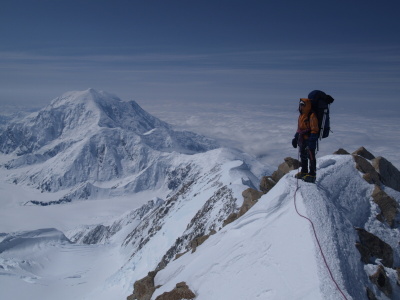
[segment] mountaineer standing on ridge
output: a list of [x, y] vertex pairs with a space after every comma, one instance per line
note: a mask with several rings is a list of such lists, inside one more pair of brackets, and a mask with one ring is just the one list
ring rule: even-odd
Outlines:
[[299, 110], [300, 114], [298, 120], [298, 127], [295, 136], [292, 141], [293, 148], [297, 148], [299, 145], [299, 149], [301, 161], [301, 170], [295, 177], [303, 180], [307, 182], [315, 183], [316, 177], [316, 158], [315, 156], [317, 145], [318, 136], [317, 135], [319, 131], [317, 115], [312, 111], [312, 107], [311, 100], [307, 98], [301, 98], [299, 104]]
[[307, 182], [315, 183], [316, 177], [316, 150], [318, 150], [318, 139], [322, 139], [328, 137], [330, 132], [330, 127], [329, 106], [334, 100], [332, 97], [319, 90], [315, 90], [309, 93], [308, 98], [301, 98], [299, 104], [299, 110], [300, 114], [298, 120], [298, 127], [295, 136], [292, 141], [293, 148], [299, 147], [301, 162], [301, 170], [295, 177], [303, 180]]

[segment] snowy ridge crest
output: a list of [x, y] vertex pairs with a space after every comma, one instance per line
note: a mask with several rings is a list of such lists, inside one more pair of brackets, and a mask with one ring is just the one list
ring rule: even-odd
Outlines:
[[[134, 230], [125, 242], [125, 248], [133, 241], [144, 240], [139, 237], [149, 229], [158, 228], [148, 236], [135, 252], [128, 265], [134, 267], [138, 286], [153, 278], [154, 286], [147, 286], [149, 292], [155, 290], [151, 299], [155, 299], [162, 294], [173, 290], [177, 283], [184, 282], [196, 293], [196, 299], [255, 299], [259, 298], [274, 299], [342, 299], [341, 291], [349, 299], [367, 299], [367, 293], [381, 299], [396, 299], [400, 296], [399, 275], [395, 268], [400, 266], [400, 252], [398, 247], [400, 222], [398, 211], [395, 223], [390, 224], [377, 213], [386, 214], [372, 192], [379, 183], [368, 182], [370, 175], [359, 169], [359, 155], [335, 155], [318, 158], [318, 180], [316, 185], [300, 182], [300, 189], [296, 192], [297, 184], [292, 172], [285, 176], [244, 215], [226, 227], [221, 227], [218, 205], [225, 207], [223, 217], [227, 217], [230, 211], [238, 211], [238, 207], [229, 210], [229, 202], [223, 201], [229, 194], [229, 188], [221, 186], [187, 222], [186, 228], [165, 253], [158, 265], [142, 271], [140, 260], [144, 259], [146, 253], [156, 245], [161, 233], [165, 234], [169, 225], [167, 221], [148, 222], [141, 231]], [[312, 220], [330, 270], [342, 290], [337, 289], [324, 263], [309, 224], [297, 214], [293, 199], [297, 192], [297, 205], [300, 212]], [[171, 204], [160, 208], [164, 215], [152, 216], [152, 220], [168, 219], [168, 215], [176, 211]], [[400, 202], [400, 192], [385, 186], [381, 186], [394, 200], [398, 210]], [[194, 241], [204, 237], [205, 242], [194, 251]], [[384, 170], [380, 169], [379, 179], [385, 181]], [[134, 296], [142, 300], [140, 290]], [[377, 250], [382, 244], [385, 254]], [[195, 189], [189, 185], [188, 190]], [[160, 252], [155, 256], [160, 258]]]

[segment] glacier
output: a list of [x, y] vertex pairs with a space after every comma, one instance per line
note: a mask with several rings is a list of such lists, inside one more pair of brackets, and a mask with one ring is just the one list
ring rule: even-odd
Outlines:
[[[399, 216], [393, 228], [375, 218], [380, 210], [371, 195], [375, 187], [364, 180], [351, 155], [328, 155], [317, 159], [318, 179], [315, 185], [295, 180], [293, 171], [286, 175], [243, 216], [224, 227], [224, 222], [231, 213], [238, 211], [243, 202], [242, 192], [248, 188], [258, 189], [261, 177], [272, 173], [273, 169], [247, 154], [233, 149], [221, 148], [217, 142], [194, 133], [173, 130], [172, 126], [148, 114], [134, 101], [126, 102], [105, 92], [89, 90], [69, 92], [54, 100], [41, 111], [12, 120], [0, 129], [0, 295], [0, 299], [124, 299], [132, 293], [134, 282], [156, 269], [154, 299], [184, 280], [199, 299], [344, 299], [332, 280], [326, 267], [310, 223], [298, 215], [296, 210], [311, 219], [328, 265], [336, 282], [347, 299], [367, 299], [366, 286], [380, 299], [400, 299], [400, 289], [395, 268], [400, 266], [399, 235]], [[361, 262], [361, 255], [355, 246], [359, 238], [355, 228], [363, 228], [376, 235], [393, 248], [393, 268], [384, 266], [393, 290], [390, 298], [372, 284], [369, 278], [381, 264], [380, 258], [374, 258], [366, 264]], [[193, 239], [210, 234], [208, 239], [194, 251], [190, 247]], [[400, 203], [400, 192], [384, 186], [384, 191]]]

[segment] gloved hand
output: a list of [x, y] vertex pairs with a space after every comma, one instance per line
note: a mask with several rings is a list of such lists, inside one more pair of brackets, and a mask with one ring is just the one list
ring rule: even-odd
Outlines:
[[317, 134], [311, 133], [307, 141], [308, 148], [312, 150], [315, 150], [317, 146], [317, 141], [318, 139]]
[[292, 140], [292, 144], [293, 148], [297, 148], [298, 144], [297, 140], [298, 142], [299, 133], [296, 133], [293, 139]]

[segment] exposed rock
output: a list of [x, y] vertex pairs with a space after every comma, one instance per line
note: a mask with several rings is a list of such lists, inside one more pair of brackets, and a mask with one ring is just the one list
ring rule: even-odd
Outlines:
[[396, 268], [397, 276], [397, 285], [400, 286], [400, 268]]
[[363, 147], [360, 147], [360, 148], [353, 152], [352, 154], [354, 155], [358, 155], [365, 158], [369, 160], [371, 160], [375, 158], [376, 157]]
[[353, 158], [356, 164], [356, 168], [362, 173], [364, 174], [363, 178], [369, 183], [371, 184], [375, 184], [380, 185], [381, 183], [379, 174], [371, 164], [363, 157], [357, 155], [353, 155]]
[[227, 219], [223, 222], [223, 227], [231, 223], [237, 219], [238, 218], [238, 214], [237, 213], [233, 213], [229, 215]]
[[256, 204], [261, 197], [264, 193], [251, 188], [249, 188], [242, 192], [242, 195], [244, 199], [243, 203], [238, 213], [231, 213], [228, 217], [223, 223], [223, 226], [226, 226], [245, 214], [254, 204]]
[[177, 284], [176, 283], [176, 288], [169, 292], [165, 292], [157, 297], [156, 300], [179, 300], [188, 299], [186, 300], [194, 299], [196, 296], [189, 288], [185, 282], [181, 282]]
[[70, 239], [73, 243], [94, 244], [107, 243], [109, 239], [122, 229], [126, 224], [128, 222], [135, 219], [140, 220], [148, 213], [153, 210], [155, 210], [163, 204], [164, 200], [157, 198], [158, 199], [151, 200], [146, 203], [139, 208], [133, 211], [126, 216], [126, 218], [120, 219], [111, 224], [106, 226], [101, 224], [94, 227], [87, 227], [82, 230], [75, 233]]
[[[143, 248], [151, 239], [155, 234], [161, 230], [164, 220], [164, 218], [168, 213], [175, 205], [177, 203], [177, 199], [191, 189], [191, 187], [195, 180], [191, 180], [184, 184], [178, 192], [171, 197], [167, 199], [164, 204], [157, 208], [151, 215], [147, 215], [142, 221], [125, 239], [123, 243], [124, 246], [131, 244], [133, 245], [133, 252], [136, 252]], [[143, 236], [143, 232], [147, 232], [147, 235]]]
[[351, 154], [342, 148], [339, 149], [332, 154], [341, 155], [347, 155]]
[[368, 299], [371, 300], [378, 300], [373, 292], [374, 291], [371, 291], [367, 286], [366, 290]]
[[196, 251], [197, 247], [204, 243], [210, 236], [216, 233], [216, 231], [214, 230], [212, 230], [209, 235], [206, 235], [198, 237], [193, 240], [190, 245], [192, 249], [192, 253]]
[[242, 206], [238, 214], [238, 217], [240, 217], [246, 213], [254, 204], [256, 204], [263, 194], [263, 193], [254, 189], [250, 188], [249, 188], [242, 192], [242, 196], [244, 197], [244, 201]]
[[399, 206], [395, 199], [386, 194], [379, 186], [375, 186], [375, 188], [372, 194], [372, 197], [374, 201], [379, 207], [381, 211], [381, 213], [376, 217], [380, 220], [385, 220], [388, 224], [389, 226], [394, 227], [395, 223], [396, 216], [398, 212], [398, 206]]
[[289, 157], [285, 158], [283, 163], [279, 165], [278, 169], [270, 176], [266, 176], [262, 177], [260, 184], [260, 188], [261, 192], [251, 188], [246, 189], [242, 194], [244, 198], [243, 204], [238, 213], [232, 212], [228, 217], [223, 223], [223, 227], [229, 224], [246, 213], [254, 204], [258, 202], [262, 195], [270, 191], [281, 178], [288, 173], [293, 170], [299, 168], [300, 164], [301, 163], [297, 160]]
[[387, 186], [392, 188], [400, 192], [400, 171], [390, 162], [384, 158], [382, 157], [376, 157], [372, 162], [373, 166], [380, 175], [382, 183]]
[[[175, 243], [167, 250], [157, 267], [156, 270], [161, 270], [171, 261], [175, 259], [178, 254], [183, 252], [192, 250], [191, 242], [197, 238], [213, 232], [219, 228], [221, 228], [224, 221], [228, 216], [238, 209], [236, 203], [237, 199], [235, 198], [231, 189], [225, 185], [219, 188], [205, 203], [192, 219], [188, 225], [184, 233], [176, 239]], [[215, 206], [219, 206], [219, 210], [215, 210]], [[214, 220], [211, 223], [210, 220]]]
[[392, 267], [393, 263], [393, 250], [390, 245], [389, 245], [376, 236], [361, 228], [356, 228], [360, 241], [359, 243], [356, 243], [356, 246], [359, 251], [361, 255], [361, 259], [364, 263], [368, 264], [372, 262], [371, 259], [374, 258], [380, 258], [383, 265], [387, 267]]
[[385, 268], [381, 265], [380, 264], [376, 272], [377, 273], [375, 273], [369, 277], [372, 282], [387, 296], [388, 296], [389, 298], [392, 293], [392, 287], [384, 269]]
[[286, 157], [288, 158], [285, 158], [283, 163], [279, 165], [278, 170], [273, 173], [271, 177], [275, 182], [277, 182], [285, 175], [291, 171], [299, 168], [300, 166], [300, 162], [296, 159], [290, 157]]
[[186, 252], [176, 254], [174, 261], [175, 260], [179, 258], [188, 252], [189, 251], [184, 251]]
[[263, 176], [260, 183], [260, 190], [265, 194], [271, 190], [276, 184], [276, 183], [272, 178], [271, 176]]
[[150, 300], [156, 288], [154, 283], [154, 279], [157, 273], [157, 272], [153, 271], [149, 272], [147, 276], [139, 280], [134, 283], [134, 293], [127, 298], [127, 300]]

